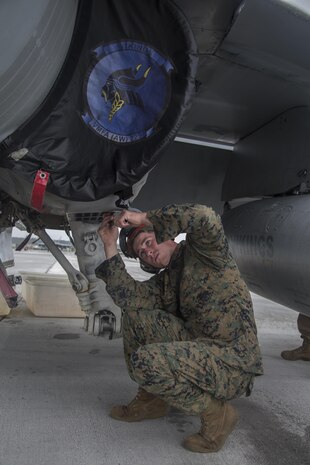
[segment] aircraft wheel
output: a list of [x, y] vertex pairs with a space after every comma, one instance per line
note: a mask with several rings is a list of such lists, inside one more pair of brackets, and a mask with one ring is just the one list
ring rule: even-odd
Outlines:
[[100, 332], [100, 317], [99, 315], [95, 315], [94, 319], [93, 334], [95, 336], [99, 336]]

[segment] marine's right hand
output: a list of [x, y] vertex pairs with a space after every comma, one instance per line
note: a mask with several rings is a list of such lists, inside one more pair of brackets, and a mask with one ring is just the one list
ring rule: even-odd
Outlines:
[[98, 232], [98, 233], [104, 244], [105, 245], [107, 246], [116, 244], [119, 235], [117, 226], [114, 224], [115, 217], [113, 213], [105, 213], [103, 217], [103, 219], [99, 227]]

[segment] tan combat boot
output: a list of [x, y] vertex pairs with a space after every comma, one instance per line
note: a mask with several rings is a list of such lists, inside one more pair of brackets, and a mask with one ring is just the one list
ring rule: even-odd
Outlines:
[[282, 352], [281, 355], [283, 359], [291, 361], [303, 360], [304, 361], [310, 361], [310, 338], [303, 336], [301, 336], [303, 340], [303, 344], [299, 347], [295, 349], [291, 350], [287, 350]]
[[183, 446], [187, 449], [193, 452], [209, 453], [216, 452], [221, 449], [227, 438], [234, 428], [238, 420], [238, 414], [234, 407], [226, 402], [213, 399], [210, 404], [209, 408], [201, 414], [201, 428], [199, 432], [186, 438], [183, 442]]
[[163, 400], [139, 387], [138, 392], [135, 398], [127, 405], [118, 405], [113, 407], [110, 413], [111, 417], [117, 420], [129, 422], [136, 422], [148, 419], [155, 419], [167, 415], [169, 408], [166, 402], [163, 401]]

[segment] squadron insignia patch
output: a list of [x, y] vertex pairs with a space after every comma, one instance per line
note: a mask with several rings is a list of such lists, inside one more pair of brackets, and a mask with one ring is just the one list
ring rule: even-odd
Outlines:
[[98, 46], [93, 52], [95, 61], [88, 71], [84, 84], [84, 101], [87, 109], [82, 116], [83, 121], [99, 135], [112, 141], [120, 143], [132, 143], [151, 136], [158, 128], [158, 123], [169, 104], [171, 91], [170, 75], [174, 68], [172, 62], [148, 44], [134, 41], [121, 41]]

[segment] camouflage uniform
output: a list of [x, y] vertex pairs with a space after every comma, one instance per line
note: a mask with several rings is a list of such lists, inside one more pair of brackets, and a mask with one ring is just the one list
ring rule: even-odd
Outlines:
[[181, 233], [187, 233], [186, 240], [180, 243], [174, 252], [169, 267], [144, 282], [135, 281], [127, 272], [121, 258], [118, 254], [97, 267], [96, 274], [106, 282], [107, 290], [115, 301], [123, 310], [123, 331], [125, 356], [130, 376], [144, 389], [164, 399], [169, 404], [190, 413], [200, 413], [207, 409], [211, 397], [222, 400], [228, 400], [250, 392], [254, 376], [263, 373], [250, 295], [229, 250], [220, 219], [212, 209], [199, 205], [170, 206], [148, 212], [147, 217], [152, 222], [158, 243], [174, 238]]

